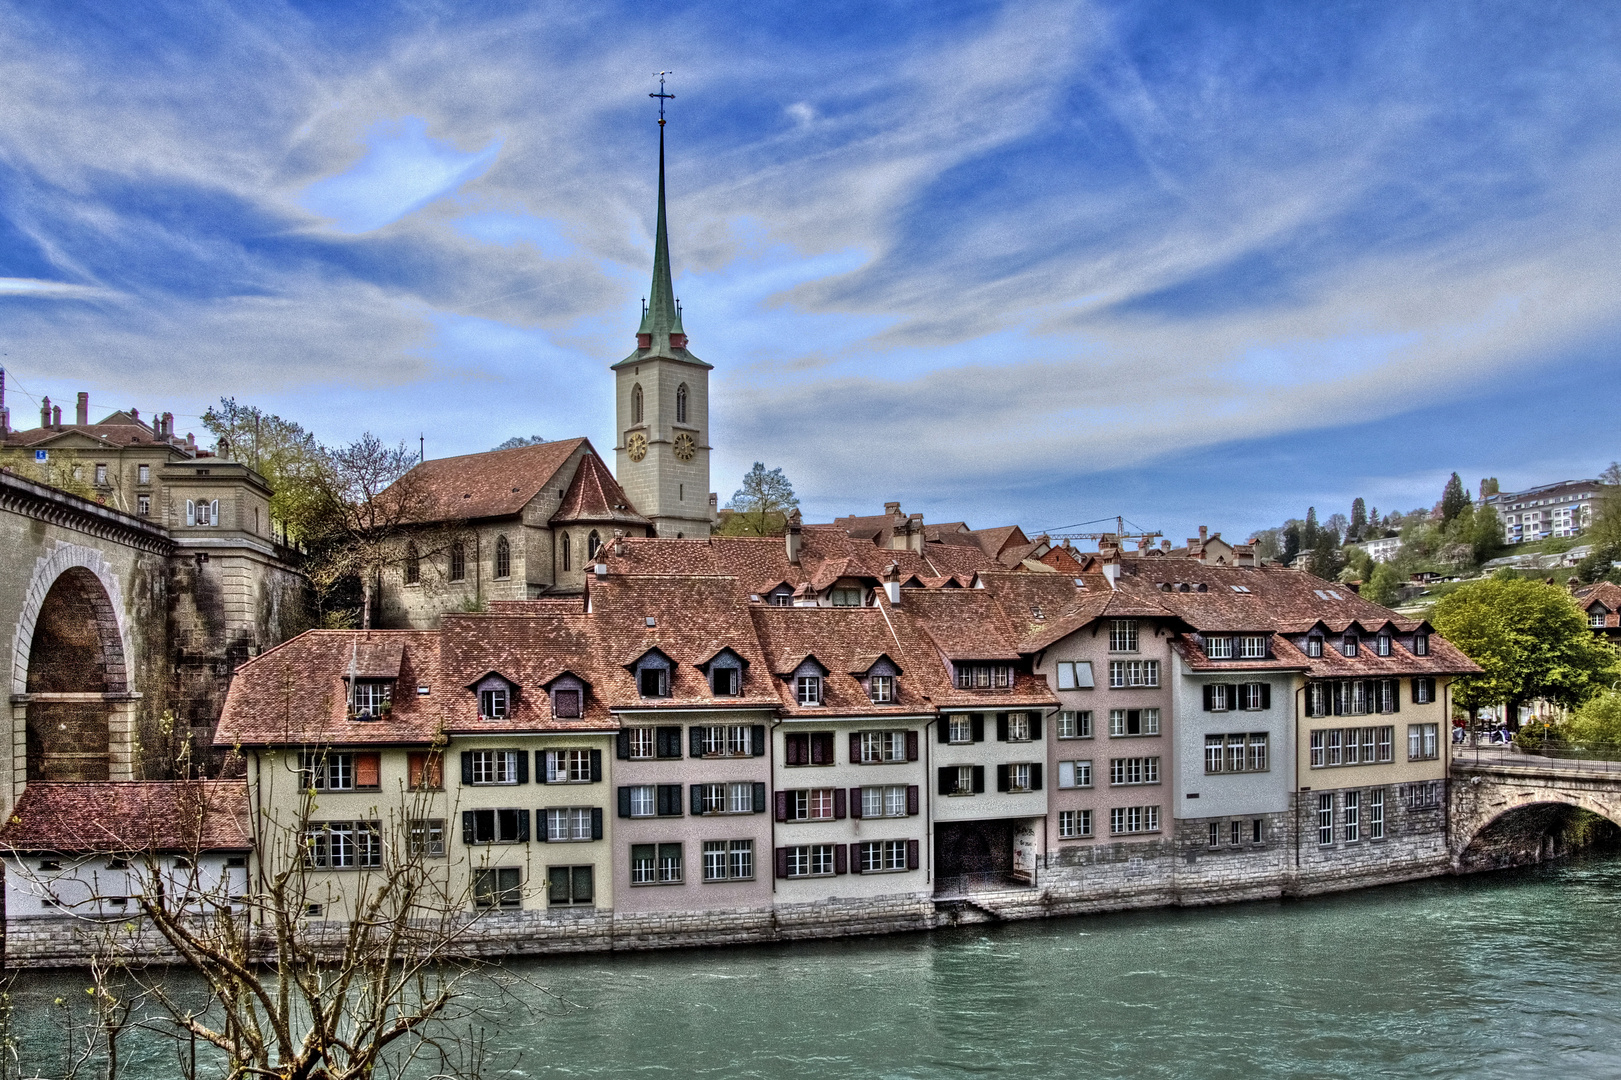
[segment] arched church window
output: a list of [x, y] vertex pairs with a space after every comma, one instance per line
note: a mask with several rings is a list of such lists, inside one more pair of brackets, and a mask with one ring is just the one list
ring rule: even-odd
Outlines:
[[682, 384], [677, 388], [676, 399], [676, 423], [686, 423], [688, 416], [688, 389], [686, 384]]
[[495, 578], [502, 579], [510, 577], [511, 571], [511, 550], [507, 539], [504, 535], [497, 538], [495, 564]]
[[561, 535], [561, 568], [565, 571], [571, 570], [571, 542], [569, 534], [565, 533]]
[[410, 542], [407, 546], [405, 555], [404, 580], [406, 584], [418, 584], [420, 580], [420, 557], [417, 547], [414, 542]]
[[631, 397], [631, 424], [642, 424], [644, 415], [643, 404], [643, 391], [639, 384], [633, 387]]
[[596, 530], [592, 530], [588, 537], [588, 548], [587, 550], [588, 560], [594, 559], [600, 547], [601, 542], [599, 534]]

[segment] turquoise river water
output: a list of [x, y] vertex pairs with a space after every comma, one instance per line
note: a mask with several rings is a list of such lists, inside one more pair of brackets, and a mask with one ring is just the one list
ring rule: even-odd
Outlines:
[[[1159, 910], [878, 938], [721, 950], [537, 960], [513, 964], [509, 1006], [496, 1008], [485, 1033], [494, 1075], [565, 1077], [955, 1078], [966, 1077], [1502, 1077], [1621, 1078], [1621, 858], [1595, 858], [1534, 869], [1424, 882], [1320, 898], [1191, 910]], [[50, 1071], [57, 1041], [47, 1020], [52, 996], [82, 990], [82, 976], [25, 975], [13, 991], [28, 1058]], [[173, 1075], [163, 1059], [132, 1044], [129, 1077]]]

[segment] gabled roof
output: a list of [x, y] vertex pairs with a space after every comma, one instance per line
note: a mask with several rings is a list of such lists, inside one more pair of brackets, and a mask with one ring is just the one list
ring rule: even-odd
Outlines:
[[509, 449], [426, 461], [413, 468], [390, 489], [410, 499], [412, 506], [408, 521], [423, 523], [516, 515], [543, 490], [561, 486], [557, 473], [582, 446], [591, 451], [588, 439], [576, 438]]
[[252, 846], [246, 781], [109, 782], [30, 782], [0, 833], [0, 849], [27, 852], [79, 853], [210, 852], [251, 850]]
[[[913, 628], [877, 607], [782, 608], [754, 605], [749, 612], [772, 671], [781, 677], [792, 673], [806, 657], [814, 657], [824, 670], [824, 702], [817, 706], [800, 706], [791, 685], [779, 678], [780, 710], [794, 718], [847, 715], [913, 714], [931, 710], [930, 696], [943, 686], [943, 665], [917, 644]], [[896, 701], [885, 704], [873, 703], [859, 679], [881, 655], [886, 655], [905, 673], [895, 683]]]
[[[266, 652], [236, 669], [216, 731], [215, 746], [418, 744], [430, 742], [440, 730], [443, 704], [458, 694], [469, 679], [459, 683], [441, 677], [439, 634], [433, 631], [353, 630], [310, 630]], [[346, 680], [352, 655], [364, 648], [385, 654], [398, 649], [399, 659], [390, 716], [374, 719], [349, 719]], [[426, 696], [416, 692], [421, 685], [430, 688]]]
[[580, 460], [571, 483], [559, 507], [550, 520], [552, 524], [573, 523], [601, 523], [645, 527], [652, 523], [636, 511], [626, 494], [599, 458], [589, 451]]

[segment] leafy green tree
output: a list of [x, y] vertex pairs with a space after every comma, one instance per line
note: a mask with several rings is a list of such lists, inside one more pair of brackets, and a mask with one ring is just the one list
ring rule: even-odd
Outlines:
[[1362, 497], [1358, 497], [1353, 501], [1347, 541], [1357, 541], [1367, 538], [1369, 531], [1369, 519], [1366, 504]]
[[736, 523], [732, 535], [750, 535], [763, 536], [780, 534], [788, 513], [800, 505], [790, 482], [779, 468], [767, 470], [761, 462], [755, 462], [752, 468], [743, 478], [743, 486], [735, 492], [728, 507], [735, 512], [732, 519]]
[[1441, 500], [1441, 521], [1443, 528], [1454, 520], [1467, 507], [1473, 506], [1457, 472], [1453, 472], [1446, 485]]
[[1496, 555], [1504, 547], [1504, 529], [1495, 507], [1483, 504], [1473, 509], [1466, 541], [1471, 549], [1473, 561], [1477, 564], [1483, 563]]
[[1614, 689], [1608, 689], [1594, 696], [1577, 708], [1565, 726], [1569, 740], [1586, 746], [1598, 746], [1613, 747], [1621, 743], [1621, 693]]
[[1579, 562], [1575, 570], [1576, 575], [1583, 584], [1591, 584], [1603, 579], [1617, 580], [1618, 575], [1614, 563], [1621, 560], [1621, 543], [1611, 542], [1599, 542], [1594, 544], [1592, 551]]
[[1319, 578], [1330, 581], [1336, 580], [1345, 563], [1345, 559], [1342, 550], [1333, 533], [1324, 531], [1319, 534], [1318, 542], [1312, 550], [1307, 570]]
[[1395, 606], [1400, 597], [1400, 590], [1403, 580], [1401, 575], [1394, 565], [1388, 562], [1375, 563], [1372, 573], [1364, 580], [1361, 595], [1372, 602], [1387, 607]]
[[1315, 507], [1309, 507], [1301, 533], [1300, 542], [1302, 550], [1311, 550], [1317, 548], [1321, 530], [1318, 521]]
[[1500, 494], [1500, 488], [1498, 479], [1494, 477], [1482, 479], [1480, 485], [1480, 496], [1483, 501], [1487, 496]]
[[272, 490], [270, 513], [272, 522], [280, 526], [284, 539], [293, 542], [306, 542], [319, 527], [312, 519], [320, 513], [321, 493], [317, 477], [325, 466], [324, 453], [313, 435], [299, 424], [254, 406], [240, 404], [234, 398], [221, 398], [218, 406], [208, 408], [201, 421], [217, 440], [227, 442], [233, 459], [248, 465], [265, 478]]
[[1512, 723], [1520, 705], [1539, 697], [1572, 708], [1621, 676], [1621, 661], [1613, 647], [1591, 634], [1584, 614], [1565, 589], [1544, 583], [1496, 577], [1469, 584], [1441, 599], [1434, 608], [1432, 622], [1438, 631], [1484, 669], [1483, 674], [1462, 679], [1455, 685], [1454, 700], [1471, 712], [1485, 705], [1505, 704]]
[[1280, 559], [1285, 565], [1292, 564], [1302, 549], [1300, 522], [1291, 518], [1282, 529], [1282, 539]]
[[517, 436], [509, 438], [492, 448], [492, 451], [498, 451], [548, 443], [547, 438], [537, 435]]
[[1600, 479], [1606, 486], [1595, 501], [1593, 521], [1586, 531], [1586, 540], [1595, 545], [1621, 545], [1621, 462], [1613, 462], [1600, 474]]

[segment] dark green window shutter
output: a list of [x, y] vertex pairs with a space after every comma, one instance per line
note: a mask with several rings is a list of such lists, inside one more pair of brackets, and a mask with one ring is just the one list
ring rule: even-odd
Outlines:
[[703, 805], [703, 789], [704, 785], [694, 784], [689, 788], [690, 804], [690, 811], [694, 816], [698, 816], [702, 814], [704, 810]]
[[603, 840], [604, 832], [603, 810], [599, 807], [593, 807], [591, 811], [592, 826], [592, 840]]
[[977, 743], [984, 741], [984, 714], [978, 713], [972, 715], [971, 719], [972, 741]]
[[937, 773], [937, 793], [943, 796], [952, 794], [955, 789], [955, 769], [948, 767], [940, 767]]
[[[519, 809], [515, 812], [516, 820], [516, 841], [525, 843], [530, 841], [531, 836], [530, 821], [530, 812], [526, 809]], [[536, 814], [541, 816], [541, 826], [545, 826], [544, 810], [537, 810]]]
[[617, 788], [618, 816], [622, 818], [629, 818], [631, 814], [631, 788], [627, 786], [621, 786]]
[[460, 754], [461, 762], [462, 783], [470, 786], [473, 782], [473, 757], [472, 752], [465, 751]]
[[1009, 764], [1000, 764], [996, 766], [996, 775], [997, 791], [1005, 793], [1010, 790]]
[[985, 792], [985, 773], [984, 766], [978, 765], [972, 766], [973, 793], [977, 794]]
[[906, 757], [907, 761], [912, 762], [919, 760], [919, 733], [914, 730], [906, 731]]
[[1264, 682], [1260, 684], [1261, 688], [1261, 707], [1268, 710], [1271, 706], [1271, 688], [1270, 683]]
[[515, 754], [516, 762], [516, 775], [517, 783], [524, 784], [529, 781], [528, 752], [519, 749]]
[[[473, 811], [462, 811], [462, 839], [464, 844], [471, 845], [475, 843], [475, 819]], [[464, 754], [464, 759], [468, 756]]]
[[764, 813], [767, 809], [767, 785], [763, 782], [756, 782], [752, 784], [753, 808], [753, 813]]
[[656, 753], [659, 758], [678, 759], [682, 757], [681, 744], [681, 728], [677, 726], [659, 726], [655, 730]]
[[1214, 684], [1205, 684], [1203, 687], [1203, 711], [1213, 711], [1214, 707]]
[[764, 756], [766, 752], [767, 729], [765, 725], [760, 724], [751, 726], [751, 747], [753, 756]]
[[949, 717], [942, 716], [936, 721], [937, 741], [943, 744], [948, 743], [950, 737], [949, 732], [950, 726]]
[[696, 725], [688, 727], [689, 739], [689, 755], [694, 758], [701, 758], [703, 754], [703, 727]]
[[1038, 791], [1042, 790], [1043, 784], [1043, 765], [1040, 763], [1033, 763], [1030, 768], [1030, 783], [1032, 791]]
[[1009, 728], [1008, 714], [1004, 712], [996, 713], [996, 739], [1000, 742], [1008, 742]]
[[590, 752], [590, 774], [592, 783], [601, 782], [603, 775], [603, 771], [602, 750], [593, 748]]
[[630, 734], [628, 730], [621, 729], [616, 736], [616, 755], [619, 760], [626, 760], [629, 758], [630, 748]]
[[1401, 680], [1397, 679], [1392, 679], [1388, 681], [1389, 689], [1390, 712], [1400, 712]]
[[1042, 718], [1039, 712], [1030, 714], [1030, 732], [1032, 740], [1041, 740], [1042, 736]]

